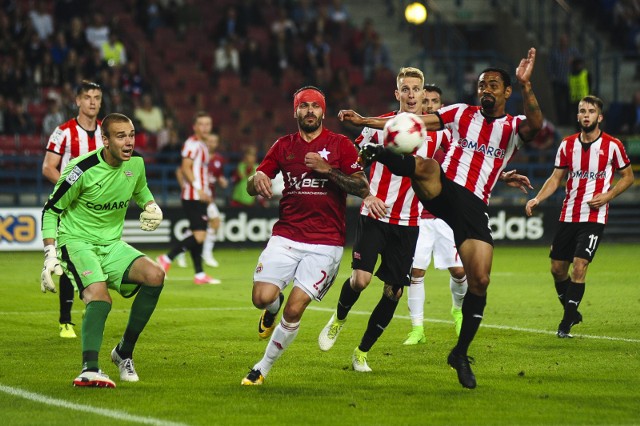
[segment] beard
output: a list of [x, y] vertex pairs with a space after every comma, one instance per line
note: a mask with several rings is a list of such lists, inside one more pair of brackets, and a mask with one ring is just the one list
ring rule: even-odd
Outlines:
[[598, 125], [597, 121], [588, 126], [585, 126], [581, 124], [580, 125], [581, 130], [585, 133], [590, 133], [594, 131]]
[[481, 98], [481, 105], [483, 109], [488, 110], [492, 110], [495, 106], [495, 98], [494, 98], [490, 96], [485, 96]]
[[[312, 114], [308, 114], [307, 116], [303, 117], [298, 117], [298, 124], [301, 130], [305, 132], [306, 133], [311, 133], [317, 130], [322, 124], [322, 118], [320, 117], [316, 117], [316, 116]], [[317, 120], [313, 123], [309, 124], [306, 122], [306, 118], [310, 117], [311, 116], [312, 116]]]

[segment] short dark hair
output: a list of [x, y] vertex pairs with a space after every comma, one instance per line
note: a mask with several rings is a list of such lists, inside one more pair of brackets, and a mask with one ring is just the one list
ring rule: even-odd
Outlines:
[[508, 72], [501, 68], [495, 67], [488, 67], [481, 71], [479, 75], [478, 76], [478, 80], [480, 76], [481, 75], [487, 72], [496, 72], [500, 74], [503, 80], [505, 87], [509, 87], [512, 85], [511, 80], [511, 78]]
[[590, 95], [583, 97], [580, 102], [585, 102], [595, 106], [598, 108], [600, 114], [602, 114], [603, 110], [603, 101], [598, 97], [593, 95]]
[[102, 134], [109, 138], [109, 128], [112, 123], [131, 122], [131, 119], [125, 115], [120, 113], [111, 113], [104, 117], [101, 124], [102, 130]]
[[442, 90], [438, 85], [434, 84], [425, 84], [423, 88], [426, 91], [431, 92], [435, 92], [439, 94], [440, 95], [442, 95]]
[[211, 114], [208, 113], [208, 112], [201, 110], [200, 110], [196, 112], [193, 118], [193, 123], [195, 124], [198, 119], [203, 117], [207, 117], [211, 118]]
[[102, 89], [100, 85], [94, 82], [87, 80], [82, 80], [80, 84], [77, 86], [76, 91], [76, 96], [78, 96], [82, 94], [91, 90], [97, 90], [102, 91]]

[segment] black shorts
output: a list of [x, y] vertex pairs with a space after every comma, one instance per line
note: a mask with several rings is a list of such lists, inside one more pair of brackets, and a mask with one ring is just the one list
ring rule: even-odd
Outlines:
[[206, 230], [208, 226], [207, 204], [197, 200], [186, 200], [182, 199], [182, 206], [188, 220], [190, 224], [191, 231]]
[[394, 286], [406, 286], [410, 284], [410, 275], [414, 254], [420, 228], [416, 226], [405, 226], [386, 223], [361, 214], [357, 227], [355, 241], [352, 253], [352, 268], [372, 273], [378, 260], [378, 255], [381, 255], [381, 263], [375, 275], [385, 283]]
[[605, 225], [600, 223], [586, 222], [575, 223], [565, 222], [559, 222], [557, 230], [553, 240], [549, 256], [551, 259], [572, 262], [575, 257], [585, 259], [591, 262], [595, 256], [598, 247], [604, 230]]
[[442, 169], [440, 171], [442, 190], [438, 196], [430, 200], [420, 200], [425, 208], [435, 216], [445, 221], [453, 231], [456, 245], [460, 247], [465, 240], [470, 239], [480, 240], [494, 245], [489, 222], [488, 207], [484, 202], [469, 190], [447, 178]]

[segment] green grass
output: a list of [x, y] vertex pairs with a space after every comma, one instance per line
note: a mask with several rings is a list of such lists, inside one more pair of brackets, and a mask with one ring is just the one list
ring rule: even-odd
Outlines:
[[[357, 374], [350, 369], [350, 355], [364, 332], [369, 313], [381, 295], [381, 284], [375, 280], [359, 300], [332, 351], [325, 353], [318, 350], [316, 338], [335, 307], [340, 287], [348, 275], [350, 250], [346, 250], [339, 279], [322, 303], [312, 303], [303, 318], [298, 337], [278, 361], [262, 387], [242, 387], [239, 383], [250, 367], [261, 358], [266, 344], [257, 339], [258, 312], [251, 304], [251, 280], [259, 250], [220, 250], [215, 254], [222, 266], [209, 271], [224, 281], [221, 286], [193, 286], [190, 269], [173, 268], [154, 316], [140, 339], [135, 354], [140, 383], [119, 383], [116, 389], [78, 389], [70, 385], [80, 368], [80, 339], [66, 340], [57, 337], [57, 295], [39, 293], [42, 253], [2, 253], [0, 260], [3, 276], [0, 286], [0, 417], [7, 425], [140, 424], [138, 417], [111, 418], [95, 411], [102, 409], [125, 415], [192, 425], [307, 425], [415, 425], [434, 424], [463, 425], [640, 424], [640, 334], [638, 273], [639, 245], [603, 244], [589, 270], [585, 297], [580, 309], [585, 321], [573, 329], [576, 339], [559, 339], [553, 334], [562, 315], [549, 272], [548, 248], [497, 247], [484, 322], [471, 348], [479, 388], [465, 391], [458, 383], [455, 371], [446, 366], [446, 356], [456, 340], [449, 313], [450, 299], [446, 272], [427, 271], [426, 344], [408, 348], [400, 344], [411, 327], [404, 297], [395, 318], [368, 355], [373, 374]], [[118, 342], [125, 326], [131, 301], [116, 296], [106, 328], [100, 360], [104, 371], [117, 379], [117, 370], [108, 360], [110, 350]], [[82, 304], [75, 302], [74, 320], [80, 325]], [[29, 399], [15, 394], [30, 391]], [[90, 412], [78, 411], [84, 405]]]

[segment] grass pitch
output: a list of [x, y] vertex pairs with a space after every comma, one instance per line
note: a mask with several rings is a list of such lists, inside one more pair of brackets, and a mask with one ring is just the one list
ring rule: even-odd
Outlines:
[[[323, 303], [312, 303], [303, 318], [297, 339], [277, 362], [262, 387], [240, 387], [240, 380], [263, 355], [266, 343], [257, 339], [258, 310], [251, 306], [251, 280], [259, 250], [219, 250], [215, 253], [222, 267], [206, 270], [223, 281], [222, 285], [194, 286], [191, 269], [173, 268], [153, 318], [141, 336], [134, 354], [140, 383], [119, 383], [116, 367], [109, 362], [109, 352], [119, 340], [127, 321], [131, 301], [115, 295], [100, 356], [101, 368], [118, 382], [117, 389], [80, 389], [70, 384], [81, 368], [80, 339], [67, 340], [57, 337], [58, 295], [40, 293], [38, 280], [43, 261], [41, 253], [1, 253], [0, 266], [3, 273], [0, 288], [0, 417], [8, 425], [143, 424], [232, 425], [421, 425], [432, 424], [465, 425], [640, 424], [640, 334], [638, 274], [639, 246], [604, 243], [589, 270], [585, 298], [580, 308], [585, 322], [573, 328], [574, 340], [556, 338], [554, 333], [562, 314], [549, 273], [548, 248], [497, 247], [484, 321], [471, 348], [478, 388], [470, 391], [459, 386], [455, 372], [446, 365], [446, 356], [456, 340], [449, 312], [450, 302], [447, 272], [428, 270], [426, 280], [427, 302], [425, 308], [427, 344], [409, 347], [401, 345], [410, 327], [405, 297], [400, 303], [395, 318], [369, 354], [370, 374], [352, 372], [349, 360], [364, 331], [369, 313], [380, 298], [381, 284], [375, 280], [357, 302], [334, 348], [325, 354], [317, 348], [317, 336], [335, 308], [340, 287], [351, 271], [347, 248], [339, 277]], [[73, 314], [80, 333], [82, 303], [77, 300]]]

